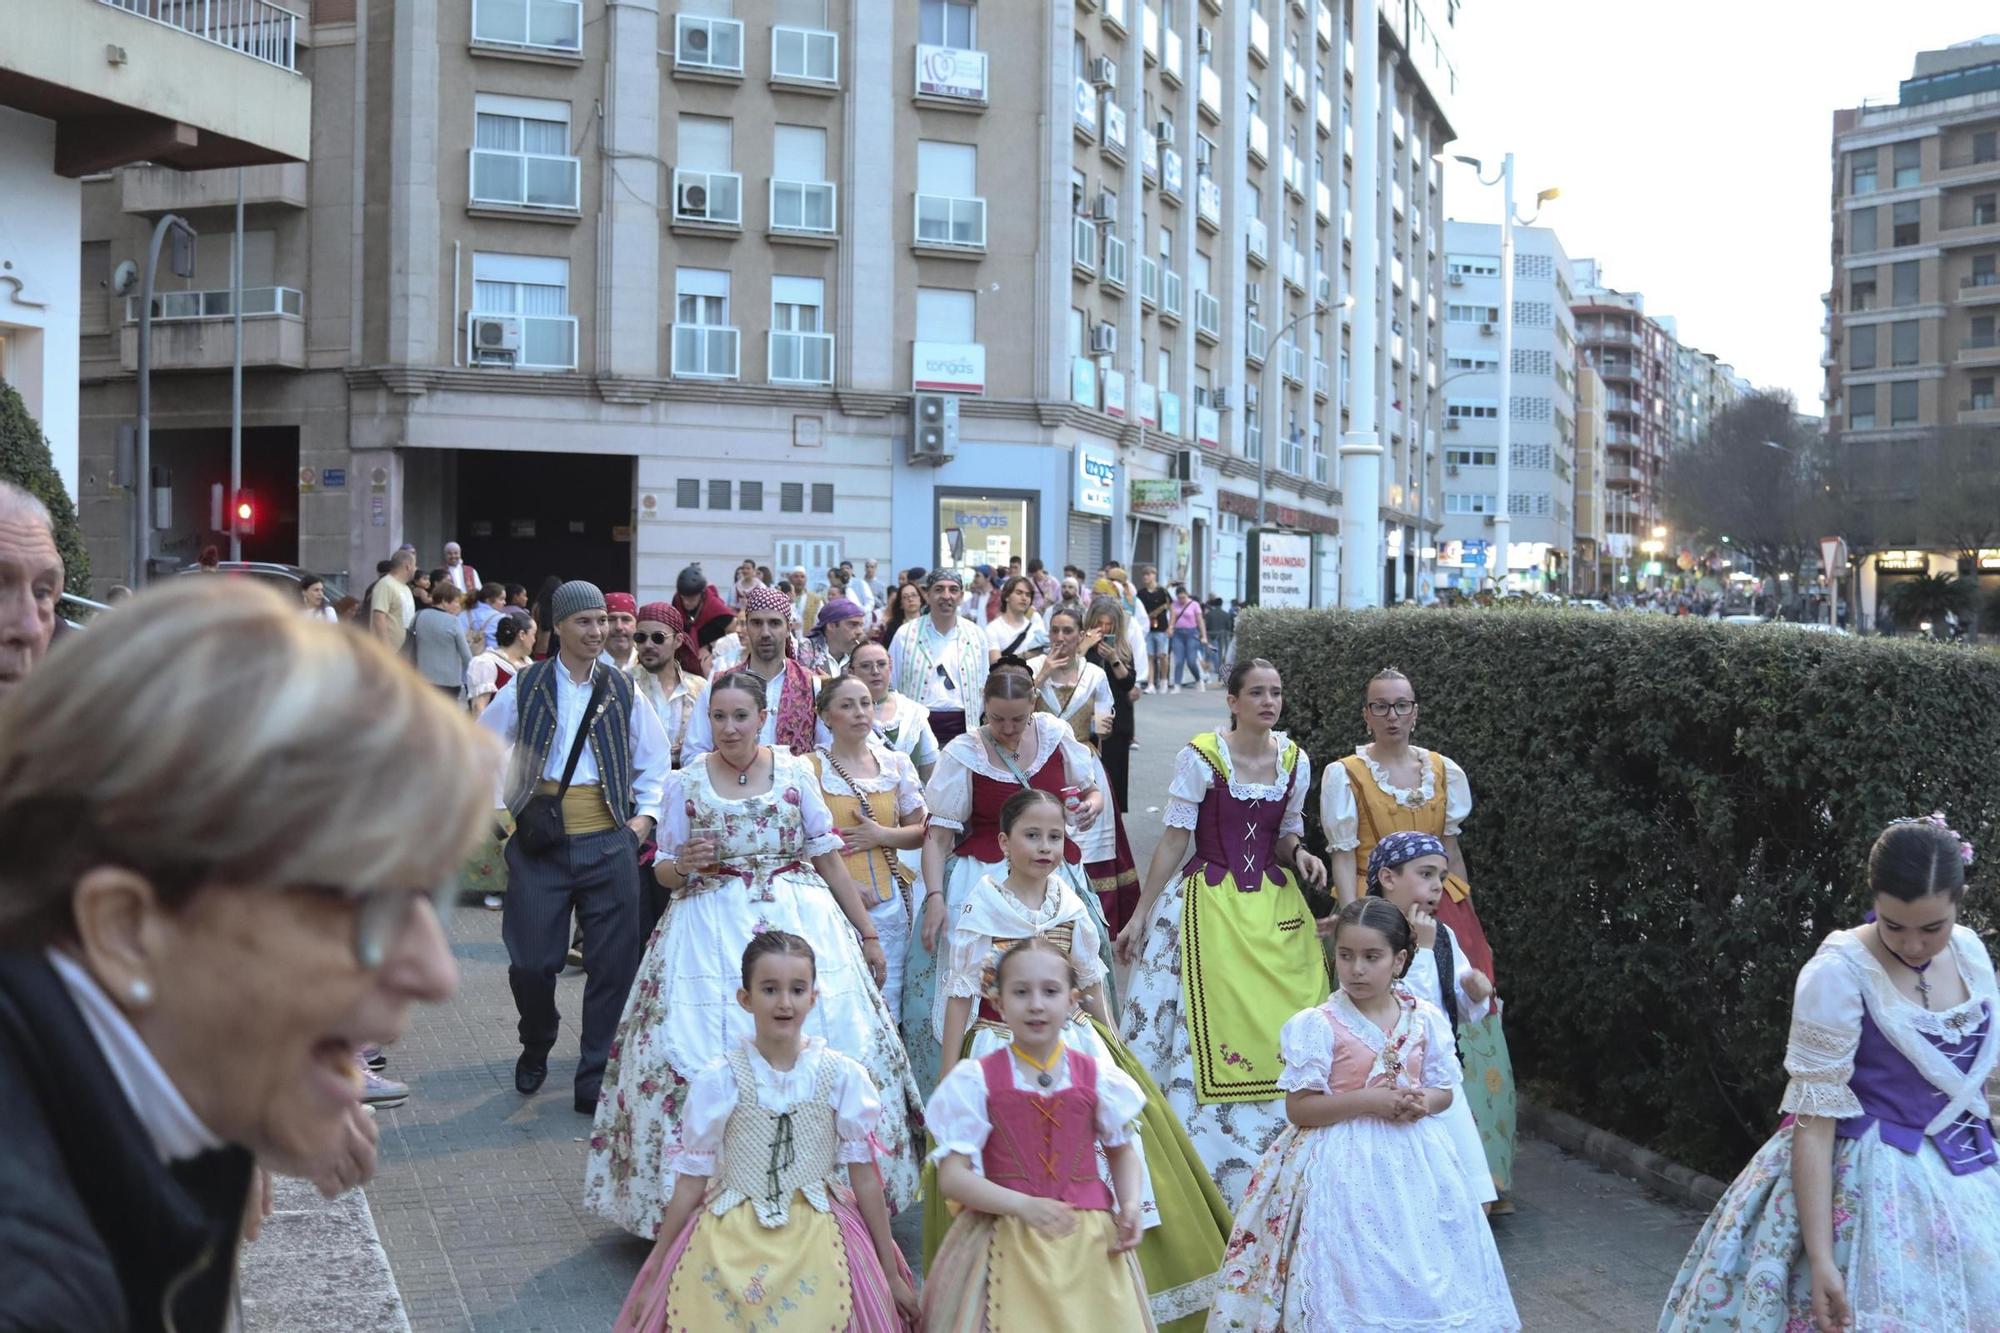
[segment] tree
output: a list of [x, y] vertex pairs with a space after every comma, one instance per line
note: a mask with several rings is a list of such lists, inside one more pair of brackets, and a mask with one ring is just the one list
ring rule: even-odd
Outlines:
[[1976, 580], [1948, 574], [1925, 573], [1897, 582], [1888, 596], [1899, 626], [1913, 627], [1925, 622], [1941, 623], [1949, 612], [1964, 617], [1974, 606]]
[[43, 501], [54, 522], [56, 543], [65, 565], [67, 591], [86, 596], [91, 585], [88, 552], [79, 528], [75, 506], [55, 467], [47, 439], [16, 389], [0, 380], [0, 479], [9, 480]]
[[1832, 506], [1823, 447], [1817, 433], [1799, 422], [1791, 395], [1764, 390], [1743, 399], [1715, 417], [1705, 438], [1667, 458], [1660, 482], [1664, 511], [1678, 530], [1728, 545], [1748, 557], [1767, 576], [1796, 571], [1819, 554], [1819, 541], [1829, 530]]

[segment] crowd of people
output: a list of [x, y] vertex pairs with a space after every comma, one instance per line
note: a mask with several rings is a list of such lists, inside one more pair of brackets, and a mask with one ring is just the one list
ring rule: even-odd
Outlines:
[[[503, 818], [502, 931], [518, 1025], [517, 1091], [540, 1091], [561, 1023], [555, 988], [582, 927], [583, 992], [573, 1105], [590, 1118], [584, 1201], [653, 1246], [617, 1320], [622, 1331], [791, 1326], [879, 1331], [1519, 1329], [1487, 1215], [1509, 1208], [1514, 1109], [1495, 967], [1458, 835], [1474, 801], [1465, 770], [1416, 741], [1422, 713], [1412, 676], [1388, 666], [1355, 687], [1355, 750], [1326, 765], [1313, 803], [1313, 759], [1284, 732], [1285, 680], [1256, 657], [1227, 666], [1216, 718], [1175, 756], [1158, 845], [1141, 875], [1124, 834], [1130, 771], [1112, 752], [1157, 642], [1126, 613], [1120, 579], [1100, 578], [1088, 604], [1031, 568], [981, 623], [965, 612], [979, 576], [943, 567], [877, 591], [863, 574], [828, 595], [742, 571], [726, 595], [691, 568], [660, 603], [570, 580], [468, 622], [461, 560], [403, 620], [416, 564], [399, 553], [362, 634], [336, 632], [238, 580], [194, 579], [132, 599], [45, 670], [62, 574], [45, 513], [0, 486], [0, 1024], [0, 1243], [23, 1328], [223, 1328], [238, 1247], [268, 1209], [268, 1172], [302, 1175], [334, 1194], [373, 1172], [368, 1056], [396, 1043], [411, 1005], [449, 996], [456, 970], [440, 925], [465, 855]], [[1799, 978], [1784, 1127], [1735, 1182], [1694, 1246], [1660, 1320], [1662, 1329], [1990, 1328], [2000, 1296], [2000, 1169], [1991, 1129], [2000, 999], [1985, 946], [1955, 921], [1971, 848], [1937, 816], [1892, 824], [1871, 857], [1872, 920], [1832, 936]], [[921, 1281], [889, 1231], [894, 1213], [922, 1208]], [[1138, 614], [1185, 602], [1140, 571]]]

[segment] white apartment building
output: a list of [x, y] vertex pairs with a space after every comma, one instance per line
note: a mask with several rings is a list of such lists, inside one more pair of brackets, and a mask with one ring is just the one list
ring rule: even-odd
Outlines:
[[[1511, 404], [1500, 401], [1501, 226], [1452, 220], [1446, 223], [1446, 307], [1441, 431], [1443, 524], [1438, 549], [1438, 584], [1471, 592], [1499, 585], [1510, 590], [1545, 591], [1566, 588], [1576, 539], [1577, 355], [1569, 260], [1555, 231], [1544, 227], [1515, 227]], [[1504, 497], [1499, 488], [1499, 440], [1502, 411], [1511, 413], [1510, 477]], [[1504, 572], [1493, 537], [1503, 504], [1513, 523]]]

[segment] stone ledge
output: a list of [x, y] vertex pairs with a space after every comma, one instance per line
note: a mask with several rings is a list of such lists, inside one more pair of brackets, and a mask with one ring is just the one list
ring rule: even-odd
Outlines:
[[1726, 1183], [1664, 1157], [1660, 1154], [1565, 1113], [1541, 1106], [1524, 1098], [1518, 1104], [1517, 1121], [1520, 1128], [1608, 1170], [1624, 1176], [1676, 1202], [1702, 1211], [1712, 1210], [1728, 1187]]

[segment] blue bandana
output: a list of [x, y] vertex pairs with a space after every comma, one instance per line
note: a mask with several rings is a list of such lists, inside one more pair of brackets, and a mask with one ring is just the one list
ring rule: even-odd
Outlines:
[[1446, 856], [1447, 852], [1441, 840], [1432, 834], [1415, 831], [1398, 831], [1385, 836], [1376, 844], [1368, 859], [1365, 887], [1372, 888], [1376, 883], [1380, 870], [1385, 868], [1394, 869], [1423, 856]]

